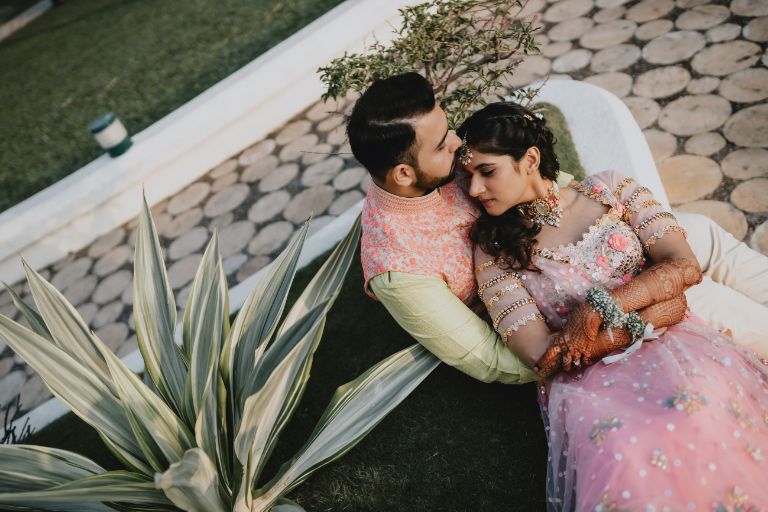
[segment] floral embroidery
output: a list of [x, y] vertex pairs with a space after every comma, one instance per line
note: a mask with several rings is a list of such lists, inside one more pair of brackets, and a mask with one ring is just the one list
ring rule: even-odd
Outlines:
[[713, 503], [713, 512], [759, 512], [759, 509], [755, 505], [747, 503], [749, 499], [748, 495], [745, 494], [744, 491], [737, 486], [728, 494], [728, 503], [719, 502], [717, 503]]
[[597, 446], [600, 446], [606, 439], [608, 432], [619, 430], [623, 426], [623, 422], [615, 416], [608, 416], [597, 423], [590, 432], [589, 437]]
[[700, 406], [709, 404], [708, 403], [707, 399], [700, 393], [684, 387], [676, 387], [674, 395], [668, 398], [665, 402], [665, 406], [669, 408], [674, 408], [679, 411], [685, 410], [689, 415], [699, 410]]
[[669, 466], [669, 461], [662, 447], [654, 450], [651, 459], [651, 465], [655, 466], [664, 471], [668, 470]]
[[742, 428], [749, 429], [754, 429], [756, 426], [754, 419], [749, 416], [743, 409], [742, 404], [736, 400], [731, 399], [725, 407], [726, 411], [735, 417], [735, 418], [739, 423]]
[[764, 460], [764, 457], [760, 448], [753, 446], [749, 441], [746, 448], [747, 453], [756, 461], [760, 462]]
[[615, 501], [610, 500], [608, 493], [604, 494], [600, 503], [594, 508], [594, 512], [625, 512], [626, 509], [620, 509]]
[[614, 233], [610, 235], [608, 242], [609, 246], [615, 250], [622, 252], [626, 251], [629, 245], [628, 239], [623, 235], [619, 233]]

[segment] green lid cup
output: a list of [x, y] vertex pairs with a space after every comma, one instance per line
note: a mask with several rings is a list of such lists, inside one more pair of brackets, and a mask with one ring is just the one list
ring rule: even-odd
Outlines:
[[99, 117], [88, 125], [88, 129], [102, 148], [113, 158], [122, 155], [131, 147], [133, 143], [126, 129], [114, 112], [109, 112]]

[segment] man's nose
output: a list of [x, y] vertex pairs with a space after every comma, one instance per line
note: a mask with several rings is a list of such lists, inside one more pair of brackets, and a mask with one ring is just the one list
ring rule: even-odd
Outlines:
[[455, 132], [455, 131], [451, 130], [448, 135], [449, 139], [449, 148], [452, 154], [461, 146], [462, 142]]

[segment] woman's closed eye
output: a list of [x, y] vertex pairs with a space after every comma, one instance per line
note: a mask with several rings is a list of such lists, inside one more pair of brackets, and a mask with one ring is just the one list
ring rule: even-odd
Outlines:
[[485, 169], [481, 171], [480, 170], [480, 175], [484, 177], [489, 177], [493, 175], [495, 171], [495, 169]]

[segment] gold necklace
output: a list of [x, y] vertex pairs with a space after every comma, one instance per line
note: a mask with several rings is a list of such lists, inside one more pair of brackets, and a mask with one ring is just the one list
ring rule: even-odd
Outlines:
[[546, 224], [555, 227], [559, 227], [561, 219], [563, 215], [563, 209], [559, 203], [559, 188], [556, 182], [552, 180], [552, 185], [545, 197], [536, 199], [532, 201], [518, 205], [517, 209], [521, 216], [537, 224]]

